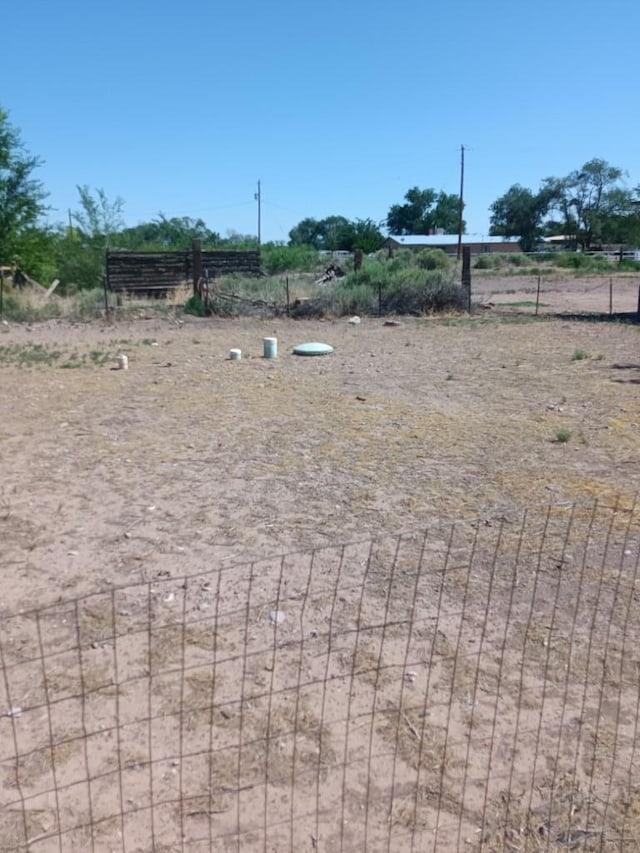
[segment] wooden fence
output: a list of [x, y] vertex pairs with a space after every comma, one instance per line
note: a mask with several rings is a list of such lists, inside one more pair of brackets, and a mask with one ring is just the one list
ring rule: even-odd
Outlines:
[[106, 283], [109, 290], [116, 293], [163, 296], [170, 290], [192, 283], [195, 291], [201, 278], [213, 279], [221, 275], [232, 273], [242, 273], [248, 275], [259, 275], [261, 271], [260, 251], [256, 250], [234, 251], [229, 250], [203, 251], [195, 244], [191, 250], [183, 251], [151, 252], [106, 251]]

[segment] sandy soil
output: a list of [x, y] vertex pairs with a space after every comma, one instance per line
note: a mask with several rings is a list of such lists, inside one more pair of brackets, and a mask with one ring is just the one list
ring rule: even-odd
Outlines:
[[[407, 754], [418, 729], [426, 763], [418, 773], [441, 767], [447, 747], [441, 732], [448, 732], [460, 751], [451, 771], [465, 789], [468, 775], [484, 780], [482, 745], [496, 726], [497, 696], [487, 687], [486, 714], [461, 700], [451, 716], [451, 695], [467, 696], [478, 672], [452, 666], [457, 647], [484, 638], [487, 623], [495, 634], [485, 634], [502, 672], [525, 671], [517, 654], [503, 655], [500, 601], [479, 597], [467, 620], [457, 608], [455, 582], [440, 616], [435, 594], [425, 596], [418, 621], [421, 650], [409, 648], [416, 637], [372, 632], [362, 645], [352, 627], [374, 536], [383, 569], [356, 615], [370, 626], [397, 610], [406, 615], [410, 579], [393, 579], [397, 565], [414, 565], [424, 544], [423, 531], [437, 522], [478, 519], [487, 531], [549, 502], [561, 507], [596, 497], [631, 505], [640, 485], [639, 327], [616, 323], [495, 318], [490, 309], [472, 320], [364, 319], [360, 324], [279, 320], [140, 319], [74, 326], [63, 322], [0, 328], [0, 610], [7, 667], [17, 666], [22, 659], [15, 649], [34, 646], [42, 655], [42, 616], [32, 617], [33, 608], [52, 608], [45, 613], [57, 654], [72, 649], [76, 664], [62, 656], [48, 673], [59, 680], [60, 719], [54, 725], [82, 740], [88, 729], [118, 731], [117, 759], [128, 749], [124, 774], [132, 802], [142, 809], [150, 783], [156, 795], [191, 792], [189, 819], [166, 810], [149, 826], [130, 804], [125, 843], [107, 821], [120, 807], [105, 805], [103, 835], [69, 835], [64, 849], [428, 849], [439, 815], [454, 834], [440, 838], [436, 849], [475, 843], [485, 793], [480, 782], [468, 785], [473, 808], [430, 804], [429, 783], [416, 783]], [[225, 739], [216, 742], [220, 782], [213, 795], [210, 778], [211, 749], [204, 756], [192, 748], [192, 766], [172, 763], [211, 730], [209, 717], [184, 728], [185, 664], [192, 696], [211, 691], [211, 614], [220, 640], [216, 708], [228, 706], [228, 715], [216, 719], [217, 733], [234, 730], [226, 742], [235, 763], [225, 771]], [[14, 691], [0, 689], [0, 703], [30, 705], [17, 753], [33, 755], [39, 729], [51, 715], [52, 688], [26, 666], [8, 680]], [[265, 743], [280, 751], [281, 777], [294, 778], [290, 762], [301, 748], [299, 772], [312, 775], [296, 787], [297, 805], [287, 786], [264, 798], [262, 791], [238, 793], [238, 784], [263, 772]], [[441, 691], [427, 729], [414, 705], [404, 710], [407, 661], [420, 682], [439, 642]], [[371, 791], [392, 770], [397, 783], [390, 813], [371, 815], [364, 823], [372, 828], [365, 846], [356, 828]], [[315, 824], [299, 817], [279, 830], [276, 820], [268, 842], [258, 831], [270, 816], [314, 813], [322, 791], [342, 813]], [[320, 753], [325, 767], [348, 749], [334, 725], [359, 718], [370, 722], [350, 733], [351, 762], [346, 772], [322, 770], [314, 762]], [[307, 660], [293, 626], [306, 624], [305, 602], [315, 600], [311, 625], [320, 646]], [[292, 346], [303, 341], [323, 340], [336, 348], [323, 359], [292, 356]], [[54, 785], [46, 775], [31, 774], [22, 783], [30, 797], [41, 791], [48, 810]], [[236, 761], [238, 724], [251, 732], [259, 756]], [[89, 761], [91, 777], [113, 770], [108, 746], [102, 741]], [[275, 644], [269, 610], [285, 600], [284, 645]], [[94, 704], [78, 703], [78, 679], [96, 678]], [[224, 835], [239, 830], [240, 815], [256, 815], [256, 823], [241, 843]], [[507, 630], [521, 631], [526, 608], [538, 594], [551, 595], [552, 587], [524, 596], [521, 616]], [[262, 358], [264, 336], [277, 336], [279, 353], [276, 360]], [[340, 656], [330, 656], [333, 623], [344, 625]], [[446, 558], [445, 535], [428, 540], [435, 562]], [[127, 778], [141, 764], [161, 766], [162, 775]], [[5, 771], [2, 802], [14, 803], [11, 772]], [[400, 681], [380, 672], [381, 655], [388, 655]], [[47, 837], [52, 821], [34, 822], [30, 835]], [[525, 689], [535, 691], [540, 683], [532, 661]], [[569, 609], [575, 575], [558, 598]], [[465, 733], [477, 712], [477, 747]], [[73, 775], [74, 751], [57, 763]], [[485, 281], [487, 297], [497, 302], [497, 284]], [[69, 797], [68, 812], [85, 812], [87, 807]], [[156, 724], [135, 724], [146, 707]], [[118, 353], [130, 359], [128, 371], [116, 369]], [[407, 769], [401, 772], [390, 755], [404, 755]], [[360, 691], [355, 699], [347, 687], [359, 676]], [[241, 361], [229, 361], [229, 348], [240, 347]], [[288, 742], [293, 719], [300, 746]], [[620, 741], [632, 742], [632, 718]], [[526, 706], [535, 729], [536, 704]], [[552, 697], [561, 714], [562, 690]], [[334, 677], [337, 685], [328, 694], [325, 685]], [[391, 825], [404, 831], [387, 837]]]
[[[491, 515], [559, 495], [565, 499], [635, 491], [639, 484], [640, 405], [635, 387], [640, 376], [637, 326], [576, 322], [496, 323], [484, 316], [481, 321], [402, 321], [393, 328], [374, 318], [352, 327], [345, 322], [298, 323], [285, 321], [141, 320], [115, 325], [5, 327], [1, 337], [1, 500], [5, 567], [11, 566], [13, 583], [2, 592], [4, 611], [94, 589], [106, 580], [121, 583], [142, 578], [147, 561], [185, 574], [219, 561], [238, 561], [386, 532], [423, 528], [432, 520]], [[296, 342], [319, 339], [335, 346], [334, 356], [302, 359], [290, 353]], [[262, 338], [278, 337], [279, 357], [273, 361], [262, 359]], [[120, 351], [129, 354], [129, 371], [114, 370]], [[557, 430], [568, 430], [572, 437], [564, 445], [555, 441]], [[230, 347], [242, 348], [242, 361], [228, 361]], [[36, 346], [59, 356], [39, 361]]]
[[[556, 314], [578, 314], [583, 312], [623, 314], [637, 312], [640, 298], [640, 274], [627, 273], [609, 276], [592, 276], [584, 278], [567, 275], [540, 276], [539, 313], [543, 315]], [[538, 289], [538, 276], [513, 276], [509, 277], [475, 276], [472, 285], [474, 300], [485, 303], [491, 303], [499, 309], [511, 308], [519, 313], [534, 313]]]

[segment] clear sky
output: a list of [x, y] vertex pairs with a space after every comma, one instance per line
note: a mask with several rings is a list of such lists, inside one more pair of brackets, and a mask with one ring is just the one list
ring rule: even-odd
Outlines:
[[45, 161], [37, 174], [50, 194], [51, 221], [63, 221], [78, 204], [77, 184], [103, 189], [109, 198], [122, 197], [128, 226], [163, 215], [200, 217], [216, 232], [257, 233], [256, 180], [262, 180], [262, 240], [286, 240], [290, 229], [304, 217], [343, 216], [381, 221], [411, 186], [459, 192], [461, 143], [465, 146], [465, 215], [468, 233], [487, 234], [490, 204], [516, 182], [535, 190], [544, 176], [563, 176], [596, 156], [627, 171], [629, 187], [640, 183], [640, 3], [636, 0], [537, 0], [413, 0], [326, 0], [322, 3], [254, 0], [109, 0], [8, 0], [2, 13], [3, 48], [0, 69], [0, 101], [30, 152]]

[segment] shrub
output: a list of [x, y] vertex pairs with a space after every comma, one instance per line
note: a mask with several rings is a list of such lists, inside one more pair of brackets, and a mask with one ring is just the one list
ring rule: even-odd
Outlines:
[[370, 315], [378, 313], [378, 291], [366, 284], [341, 284], [326, 292], [320, 299], [323, 315], [343, 316], [348, 315]]
[[201, 299], [197, 294], [193, 294], [187, 301], [184, 306], [184, 313], [201, 317], [207, 316], [207, 310]]
[[71, 313], [78, 318], [83, 318], [98, 317], [102, 315], [105, 309], [104, 289], [94, 288], [80, 291], [74, 296]]
[[462, 310], [465, 304], [465, 295], [463, 289], [449, 280], [444, 279], [437, 275], [419, 283], [405, 282], [394, 286], [382, 294], [382, 313], [392, 313], [416, 315], [432, 314], [445, 311]]
[[418, 267], [427, 270], [449, 270], [451, 262], [445, 251], [441, 249], [423, 249], [416, 253], [415, 260]]
[[278, 243], [266, 243], [261, 248], [261, 257], [263, 270], [269, 275], [273, 275], [290, 271], [311, 271], [317, 269], [320, 264], [320, 257], [318, 251], [312, 247], [305, 245], [286, 246]]
[[563, 268], [579, 270], [585, 272], [611, 270], [613, 266], [606, 256], [601, 257], [590, 255], [580, 252], [561, 252], [554, 255], [554, 262], [556, 266]]
[[514, 252], [510, 253], [506, 253], [501, 256], [507, 263], [513, 266], [521, 267], [529, 263], [529, 258], [526, 254], [519, 252]]
[[496, 269], [498, 265], [497, 256], [489, 253], [479, 255], [474, 264], [475, 269], [483, 270]]
[[[387, 268], [393, 273], [410, 267], [415, 266], [415, 255], [413, 251], [409, 249], [399, 249], [394, 251], [393, 256], [386, 261]], [[385, 263], [383, 260], [381, 263]]]
[[623, 258], [617, 265], [617, 270], [622, 271], [640, 271], [640, 260], [636, 260], [629, 258]]
[[2, 317], [8, 321], [19, 323], [25, 323], [42, 321], [59, 317], [62, 312], [58, 301], [52, 300], [39, 304], [32, 300], [30, 292], [24, 293], [5, 293], [3, 298]]

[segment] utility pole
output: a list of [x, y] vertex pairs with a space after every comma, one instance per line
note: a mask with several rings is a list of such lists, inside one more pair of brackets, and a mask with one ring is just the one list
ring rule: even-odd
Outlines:
[[461, 255], [462, 239], [464, 202], [463, 198], [464, 188], [464, 145], [461, 145], [461, 171], [460, 184], [459, 207], [458, 239], [457, 252], [457, 260], [460, 261]]
[[257, 185], [257, 191], [254, 195], [255, 200], [257, 201], [258, 209], [258, 245], [260, 248], [261, 242], [261, 182], [262, 181], [258, 180]]

